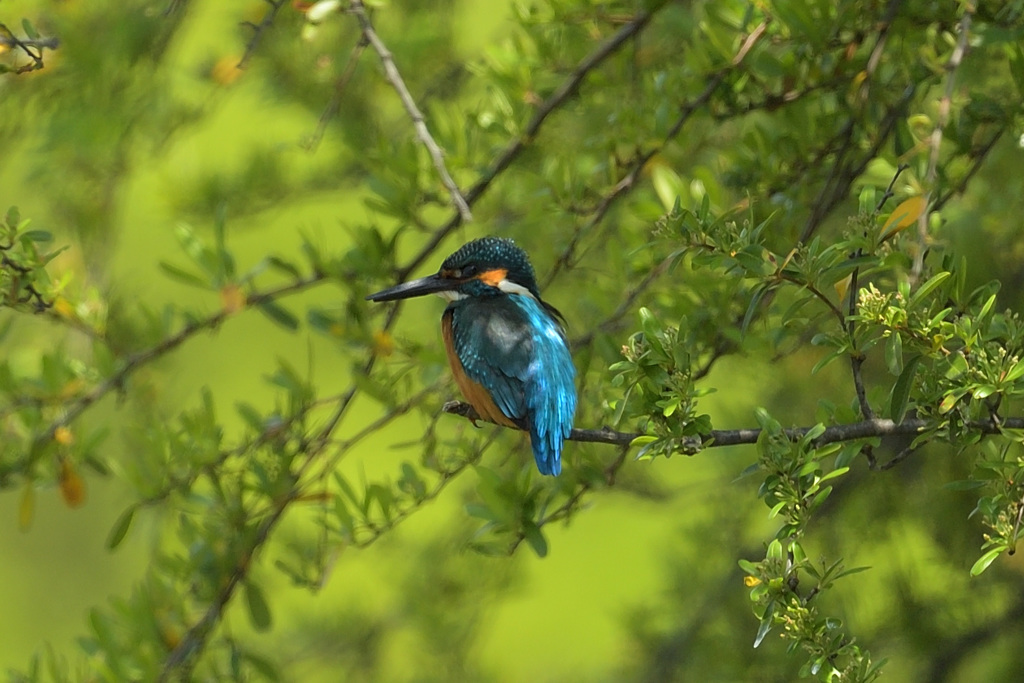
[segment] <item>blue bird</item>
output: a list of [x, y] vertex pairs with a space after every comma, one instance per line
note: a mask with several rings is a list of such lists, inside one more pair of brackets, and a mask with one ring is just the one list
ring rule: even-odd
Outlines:
[[563, 443], [572, 430], [576, 406], [575, 371], [559, 312], [541, 299], [533, 268], [525, 252], [509, 239], [486, 237], [467, 243], [444, 261], [438, 273], [369, 295], [367, 300], [386, 302], [434, 293], [449, 301], [442, 317], [442, 331], [452, 372], [462, 394], [482, 419], [528, 431], [537, 467], [543, 475], [559, 475]]

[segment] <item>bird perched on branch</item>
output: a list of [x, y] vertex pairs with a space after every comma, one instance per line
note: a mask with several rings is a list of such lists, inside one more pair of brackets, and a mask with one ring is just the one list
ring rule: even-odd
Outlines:
[[577, 398], [574, 382], [575, 372], [559, 312], [541, 299], [534, 270], [525, 252], [509, 239], [486, 237], [467, 243], [445, 260], [437, 273], [369, 295], [367, 299], [381, 303], [435, 293], [449, 301], [442, 317], [442, 332], [454, 377], [464, 396], [482, 419], [528, 431], [537, 467], [543, 475], [560, 474], [563, 443], [572, 430]]

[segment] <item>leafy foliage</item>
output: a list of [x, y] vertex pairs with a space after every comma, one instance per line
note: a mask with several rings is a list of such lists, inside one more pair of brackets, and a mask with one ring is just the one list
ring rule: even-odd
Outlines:
[[[104, 539], [111, 551], [147, 538], [153, 556], [136, 588], [93, 610], [75, 658], [43, 650], [16, 680], [287, 680], [288, 657], [259, 644], [296, 633], [329, 660], [333, 652], [292, 620], [279, 581], [318, 594], [334, 572], [444, 501], [459, 501], [455, 538], [425, 544], [393, 604], [416, 630], [425, 679], [488, 676], [471, 661], [471, 632], [488, 600], [509, 586], [521, 544], [540, 559], [558, 550], [556, 522], [577, 520], [587, 504], [621, 490], [662, 505], [670, 497], [662, 458], [685, 453], [694, 467], [721, 447], [747, 445], [745, 479], [758, 483], [730, 500], [686, 507], [688, 517], [710, 514], [722, 556], [745, 573], [744, 621], [731, 622], [732, 609], [692, 611], [685, 589], [633, 626], [643, 657], [623, 667], [639, 681], [707, 676], [695, 666], [749, 666], [826, 681], [873, 681], [883, 674], [880, 646], [899, 677], [914, 657], [887, 643], [885, 622], [861, 636], [841, 601], [897, 562], [889, 549], [871, 571], [846, 568], [855, 535], [887, 514], [927, 530], [931, 514], [878, 501], [883, 470], [908, 471], [924, 488], [968, 495], [983, 533], [950, 511], [942, 520], [980, 550], [962, 570], [998, 588], [1014, 581], [997, 560], [1017, 547], [1024, 508], [1024, 330], [1009, 275], [954, 242], [992, 215], [994, 241], [1014, 231], [1004, 182], [1022, 121], [1024, 5], [920, 2], [512, 2], [505, 36], [468, 59], [458, 51], [456, 22], [435, 21], [449, 3], [324, 2], [259, 2], [232, 50], [186, 88], [176, 80], [189, 3], [60, 6], [23, 24], [22, 39], [0, 24], [0, 45], [15, 53], [3, 86], [23, 96], [0, 101], [0, 137], [14, 142], [30, 131], [46, 153], [26, 156], [26, 194], [41, 193], [51, 208], [40, 231], [11, 208], [0, 227], [0, 272], [6, 353], [0, 368], [0, 488], [20, 494], [19, 523], [30, 527], [40, 491], [54, 486], [69, 507], [87, 504], [87, 477], [123, 481], [133, 494]], [[366, 293], [435, 265], [459, 239], [482, 232], [514, 235], [534, 257], [544, 288], [569, 316], [583, 399], [564, 475], [538, 478], [521, 435], [491, 425], [479, 431], [441, 409], [451, 392], [440, 347], [403, 308], [369, 308]], [[311, 133], [285, 150], [261, 128], [223, 170], [212, 163], [169, 183], [163, 197], [176, 223], [168, 248], [140, 260], [173, 295], [120, 300], [103, 267], [112, 257], [131, 173], [192, 136], [245, 86], [298, 112]], [[250, 324], [251, 375], [262, 375], [265, 395], [234, 394], [211, 378], [183, 408], [158, 371], [209, 332], [222, 345], [231, 327]], [[352, 610], [334, 631], [345, 652], [333, 654], [353, 679], [414, 678], [387, 666], [388, 615]], [[777, 662], [767, 646], [729, 659], [682, 655], [708, 622], [730, 630], [730, 652], [780, 634], [791, 657]], [[330, 205], [344, 229], [329, 238], [301, 226], [298, 204], [341, 190], [361, 205]], [[967, 642], [1018, 612], [977, 601], [944, 639]], [[247, 249], [248, 230], [286, 201], [287, 235]], [[730, 525], [725, 510], [748, 510], [755, 496], [769, 507], [767, 532], [743, 515]], [[276, 334], [287, 340], [287, 355], [265, 360], [252, 350]], [[713, 554], [699, 539], [686, 541], [692, 567]], [[1016, 640], [988, 674], [1020, 664]], [[722, 570], [723, 593], [738, 594], [740, 579]], [[752, 375], [772, 369], [771, 389]], [[967, 645], [942, 655], [971, 657]], [[740, 474], [730, 461], [716, 476]], [[479, 554], [455, 563], [459, 548]], [[757, 425], [731, 428], [751, 414]]]

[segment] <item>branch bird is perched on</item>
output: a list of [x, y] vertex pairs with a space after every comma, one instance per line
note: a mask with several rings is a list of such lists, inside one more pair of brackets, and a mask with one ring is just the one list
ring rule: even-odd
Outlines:
[[575, 370], [561, 323], [561, 313], [541, 299], [533, 270], [526, 253], [507, 238], [485, 237], [467, 243], [444, 261], [438, 273], [369, 295], [368, 300], [385, 302], [434, 293], [450, 301], [442, 316], [442, 330], [453, 375], [462, 392], [480, 417], [505, 426], [517, 427], [529, 433], [536, 464], [542, 475], [560, 474], [562, 444], [572, 430], [577, 398], [574, 382]]

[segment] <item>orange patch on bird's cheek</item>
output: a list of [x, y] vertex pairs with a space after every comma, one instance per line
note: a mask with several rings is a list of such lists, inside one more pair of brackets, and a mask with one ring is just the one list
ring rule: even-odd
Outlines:
[[508, 272], [507, 269], [492, 269], [479, 274], [478, 279], [493, 287], [498, 287], [503, 280], [505, 280]]

